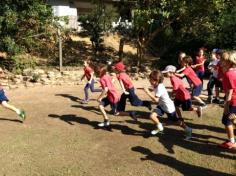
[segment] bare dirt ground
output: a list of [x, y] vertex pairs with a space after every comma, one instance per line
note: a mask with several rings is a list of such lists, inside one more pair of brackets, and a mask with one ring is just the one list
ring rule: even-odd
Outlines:
[[[216, 146], [227, 138], [223, 127], [221, 121], [222, 108], [217, 105], [209, 105], [203, 115], [202, 119], [198, 119], [196, 115], [190, 112], [184, 113], [185, 120], [193, 129], [193, 139], [190, 141], [185, 141], [183, 135], [183, 131], [179, 128], [169, 123], [163, 118], [163, 122], [165, 125], [165, 131], [163, 135], [151, 137], [149, 133], [154, 127], [148, 117], [149, 111], [141, 107], [132, 107], [128, 105], [127, 110], [137, 110], [140, 120], [136, 123], [128, 117], [115, 117], [111, 115], [112, 125], [110, 130], [98, 129], [96, 126], [102, 119], [95, 100], [98, 94], [91, 94], [92, 101], [87, 105], [81, 105], [78, 100], [83, 97], [83, 85], [76, 86], [49, 86], [29, 88], [25, 88], [6, 91], [11, 103], [25, 109], [27, 113], [27, 119], [23, 124], [18, 121], [17, 117], [14, 113], [2, 108], [0, 112], [0, 137], [1, 141], [0, 148], [0, 175], [12, 175], [16, 176], [31, 175], [43, 175], [48, 176], [57, 175], [96, 176], [94, 175], [105, 176], [169, 176], [173, 175], [177, 176], [181, 175], [194, 176], [232, 176], [236, 174], [236, 155], [235, 151], [223, 150]], [[148, 84], [148, 80], [142, 80], [134, 84], [138, 87]], [[137, 94], [143, 99], [147, 99], [142, 90], [137, 89]]]

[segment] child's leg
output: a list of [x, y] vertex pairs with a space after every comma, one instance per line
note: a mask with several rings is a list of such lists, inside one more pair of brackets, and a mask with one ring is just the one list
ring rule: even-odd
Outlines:
[[103, 90], [101, 89], [95, 89], [94, 86], [94, 78], [91, 82], [90, 87], [91, 92], [101, 92]]
[[118, 104], [117, 110], [119, 111], [117, 112], [125, 111], [126, 103], [126, 99], [127, 99], [129, 95], [126, 95], [124, 92], [121, 96], [120, 100]]
[[[229, 125], [225, 126], [225, 127], [229, 141], [234, 144], [235, 142], [234, 134], [234, 130], [233, 125]], [[236, 148], [236, 143], [235, 146]]]
[[105, 121], [109, 121], [109, 119], [106, 113], [105, 108], [101, 103], [99, 106], [99, 108], [102, 114]]
[[211, 76], [207, 85], [208, 97], [209, 100], [213, 98], [213, 89], [215, 84], [214, 80], [215, 79]]
[[200, 105], [205, 106], [206, 105], [205, 102], [204, 103], [200, 97], [200, 96], [202, 89], [202, 85], [197, 85], [199, 86], [195, 86], [193, 89], [192, 94], [193, 99], [194, 99], [200, 103]]
[[12, 111], [16, 112], [18, 115], [20, 113], [20, 109], [19, 109], [14, 106], [9, 104], [5, 101], [3, 101], [2, 104], [3, 107], [11, 110]]
[[88, 89], [90, 88], [90, 84], [88, 82], [84, 88], [85, 98], [84, 100], [87, 101], [89, 100], [89, 96]]
[[202, 105], [205, 105], [205, 102], [203, 101], [202, 100], [199, 96], [193, 96], [193, 99], [197, 101]]
[[7, 101], [2, 101], [2, 105], [3, 107], [11, 110], [17, 113], [17, 115], [22, 119], [20, 120], [25, 120], [26, 117], [25, 114], [24, 110], [19, 109], [14, 106], [7, 103]]
[[102, 114], [104, 121], [104, 122], [99, 123], [98, 126], [101, 127], [105, 127], [110, 125], [110, 123], [109, 119], [105, 110], [105, 106], [106, 106], [111, 103], [109, 102], [108, 98], [104, 98], [104, 100], [103, 98], [99, 105], [99, 108]]

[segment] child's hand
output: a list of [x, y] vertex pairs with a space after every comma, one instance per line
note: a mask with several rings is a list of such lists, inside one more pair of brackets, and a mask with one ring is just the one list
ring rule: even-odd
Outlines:
[[149, 92], [149, 88], [148, 87], [144, 87], [144, 90], [147, 94]]
[[191, 65], [192, 68], [196, 68], [196, 66], [195, 65]]
[[102, 99], [100, 97], [99, 99], [98, 97], [97, 102], [101, 103]]
[[125, 91], [124, 92], [125, 95], [129, 95], [129, 92]]

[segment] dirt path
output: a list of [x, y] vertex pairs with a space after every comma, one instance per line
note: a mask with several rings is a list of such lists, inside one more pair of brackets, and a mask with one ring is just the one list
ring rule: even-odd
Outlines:
[[[135, 123], [128, 117], [115, 117], [111, 116], [112, 122], [112, 131], [96, 129], [97, 122], [101, 121], [101, 116], [97, 108], [97, 102], [93, 100], [87, 105], [82, 105], [78, 102], [78, 98], [83, 98], [83, 85], [76, 86], [50, 86], [11, 90], [6, 92], [11, 102], [17, 106], [22, 107], [26, 110], [28, 117], [24, 124], [20, 123], [14, 113], [1, 109], [0, 114], [0, 136], [1, 140], [0, 175], [12, 175], [16, 176], [29, 175], [52, 175], [107, 176], [125, 176], [129, 175], [144, 176], [194, 175], [199, 176], [209, 175], [216, 176], [231, 176], [236, 173], [235, 168], [236, 153], [219, 149], [216, 145], [225, 139], [226, 135], [220, 121], [221, 117], [222, 109], [215, 105], [209, 106], [207, 112], [205, 112], [202, 120], [198, 119], [195, 114], [184, 113], [186, 120], [194, 130], [194, 137], [192, 141], [183, 141], [183, 131], [177, 127], [169, 125], [164, 119], [166, 126], [164, 135], [153, 137], [149, 137], [149, 130], [153, 129], [152, 123], [147, 119], [149, 111], [144, 108], [128, 106], [128, 109], [134, 109], [138, 111], [140, 115], [139, 122]], [[147, 81], [140, 81], [135, 83], [136, 87], [147, 84]], [[137, 90], [138, 95], [143, 99], [147, 98], [141, 90]], [[93, 94], [90, 98], [95, 99], [98, 94]]]

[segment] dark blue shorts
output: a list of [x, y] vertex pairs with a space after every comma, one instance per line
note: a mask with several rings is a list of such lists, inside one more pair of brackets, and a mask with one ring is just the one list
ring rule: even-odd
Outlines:
[[174, 102], [175, 106], [177, 107], [181, 107], [183, 111], [188, 111], [192, 109], [192, 103], [191, 99], [190, 99], [183, 101], [175, 99]]
[[9, 101], [5, 94], [4, 90], [2, 90], [4, 89], [0, 90], [0, 102], [2, 103], [4, 101]]
[[110, 102], [108, 98], [106, 97], [107, 98], [103, 98], [101, 101], [100, 105], [103, 105], [105, 107], [109, 105], [110, 105], [112, 110], [112, 114], [116, 114], [117, 112], [118, 103], [114, 103], [116, 104]]
[[168, 120], [174, 121], [175, 122], [181, 120], [177, 117], [176, 112], [175, 110], [173, 113], [166, 113], [160, 106], [157, 106], [154, 110], [153, 112], [156, 112], [158, 116], [162, 117], [165, 113], [167, 114]]
[[236, 106], [230, 106], [229, 109], [229, 114], [223, 114], [222, 121], [222, 123], [226, 126], [232, 125], [232, 121], [228, 118], [231, 113], [232, 113], [236, 114]]
[[201, 94], [202, 88], [202, 84], [201, 84], [198, 86], [193, 87], [192, 94], [192, 96], [199, 96]]

